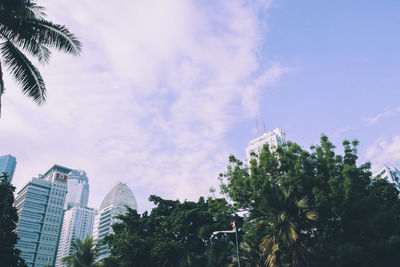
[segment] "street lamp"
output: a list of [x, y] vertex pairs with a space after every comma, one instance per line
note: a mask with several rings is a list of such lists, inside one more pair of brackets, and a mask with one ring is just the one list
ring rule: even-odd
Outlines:
[[237, 254], [238, 262], [238, 267], [240, 267], [240, 258], [239, 251], [238, 236], [238, 232], [235, 221], [231, 221], [233, 222], [231, 224], [233, 229], [231, 230], [215, 231], [214, 230], [213, 235], [217, 235], [221, 233], [235, 233], [236, 241]]

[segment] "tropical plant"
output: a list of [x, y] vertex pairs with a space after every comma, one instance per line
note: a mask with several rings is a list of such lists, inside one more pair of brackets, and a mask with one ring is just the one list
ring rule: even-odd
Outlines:
[[266, 230], [268, 234], [263, 237], [259, 246], [261, 250], [265, 252], [267, 256], [266, 261], [266, 265], [272, 267], [276, 267], [280, 266], [280, 248], [285, 247], [289, 253], [289, 257], [292, 261], [292, 266], [305, 266], [307, 262], [307, 257], [311, 250], [298, 238], [302, 233], [299, 231], [306, 231], [300, 228], [302, 225], [306, 224], [307, 220], [311, 221], [315, 221], [318, 217], [317, 213], [309, 208], [307, 196], [300, 199], [294, 194], [292, 186], [287, 187], [280, 186], [275, 195], [277, 201], [277, 205], [271, 209], [271, 213], [266, 216], [257, 218], [257, 222], [256, 227], [263, 231]]
[[113, 234], [105, 237], [112, 252], [106, 262], [106, 266], [128, 267], [132, 266], [143, 267], [156, 267], [217, 266], [227, 266], [235, 252], [234, 236], [220, 235], [213, 237], [212, 233], [217, 230], [225, 229], [230, 225], [232, 220], [237, 221], [238, 225], [242, 225], [242, 219], [235, 214], [225, 199], [200, 198], [198, 202], [187, 201], [181, 202], [177, 200], [166, 200], [156, 196], [151, 196], [150, 199], [155, 205], [150, 214], [146, 212], [139, 216], [135, 210], [129, 209], [125, 215], [119, 216], [120, 222], [113, 224]]
[[20, 250], [16, 249], [15, 246], [18, 238], [15, 230], [17, 226], [18, 219], [17, 210], [13, 205], [14, 201], [14, 192], [15, 188], [8, 181], [9, 176], [4, 171], [0, 177], [0, 250], [1, 266], [12, 266], [25, 267], [26, 265], [24, 261], [20, 256]]
[[[382, 266], [400, 266], [396, 252], [400, 249], [400, 203], [399, 194], [394, 185], [382, 179], [373, 179], [370, 168], [370, 163], [358, 164], [357, 148], [358, 142], [343, 141], [344, 155], [336, 154], [336, 149], [326, 136], [322, 136], [320, 144], [311, 147], [310, 151], [306, 151], [296, 144], [289, 142], [271, 152], [266, 145], [259, 155], [253, 155], [249, 167], [233, 156], [230, 157], [227, 171], [220, 176], [222, 193], [229, 197], [236, 209], [246, 212], [243, 240], [254, 248], [262, 248], [269, 263], [285, 266], [304, 265], [304, 255], [307, 255], [307, 266], [329, 267], [340, 266], [346, 267], [357, 266], [377, 267]], [[314, 215], [306, 211], [317, 211], [318, 220], [313, 221]], [[309, 254], [311, 248], [313, 253]]]
[[[260, 249], [258, 245], [255, 246], [246, 242], [242, 242], [240, 245], [240, 265], [243, 267], [260, 267], [265, 266], [265, 253]], [[234, 256], [231, 264], [229, 264], [229, 267], [235, 267], [238, 265], [238, 261], [237, 256]]]
[[31, 98], [38, 104], [44, 103], [46, 99], [46, 88], [45, 83], [39, 71], [30, 60], [23, 52], [27, 52], [32, 57], [36, 59], [42, 64], [49, 63], [51, 55], [51, 49], [54, 49], [75, 55], [79, 54], [81, 50], [81, 44], [77, 38], [64, 26], [53, 23], [45, 19], [46, 14], [43, 7], [37, 5], [34, 0], [0, 0], [0, 112], [1, 110], [1, 97], [5, 90], [3, 75], [3, 71], [4, 65], [15, 79], [21, 88], [23, 93], [27, 95]]
[[78, 240], [72, 242], [71, 244], [73, 248], [74, 252], [74, 254], [70, 255], [67, 256], [62, 259], [62, 263], [65, 264], [70, 267], [86, 267], [97, 266], [96, 263], [96, 258], [97, 250], [94, 242], [92, 237], [87, 236], [83, 241], [78, 239]]

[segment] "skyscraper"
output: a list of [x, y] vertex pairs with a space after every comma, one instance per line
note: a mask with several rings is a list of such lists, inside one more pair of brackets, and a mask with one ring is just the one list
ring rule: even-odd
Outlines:
[[[113, 232], [111, 226], [117, 220], [115, 216], [126, 213], [126, 206], [136, 210], [138, 209], [136, 200], [134, 195], [127, 185], [119, 182], [112, 189], [106, 196], [101, 204], [99, 212], [95, 218], [93, 234], [94, 240], [98, 243], [106, 236]], [[98, 259], [100, 260], [106, 257], [109, 253], [107, 245], [99, 245]]]
[[250, 141], [248, 146], [246, 149], [246, 157], [247, 163], [249, 163], [251, 158], [251, 153], [260, 154], [264, 145], [267, 143], [272, 151], [276, 150], [279, 145], [281, 145], [286, 142], [285, 132], [281, 129], [277, 128], [270, 132], [264, 132], [264, 134]]
[[21, 250], [21, 256], [30, 267], [44, 266], [47, 264], [54, 265], [58, 242], [61, 229], [63, 210], [67, 188], [67, 175], [72, 170], [58, 165], [55, 165], [43, 175], [39, 175], [39, 178], [34, 178], [19, 191], [15, 201], [15, 205], [19, 216], [19, 220], [16, 231], [19, 238], [15, 247]]
[[61, 261], [64, 257], [72, 254], [75, 252], [73, 247], [71, 245], [73, 241], [77, 241], [78, 239], [83, 240], [88, 236], [92, 235], [93, 228], [94, 218], [97, 212], [93, 209], [85, 207], [74, 206], [65, 212], [63, 222], [57, 254], [56, 263], [56, 267], [62, 266]]
[[5, 156], [0, 156], [0, 176], [3, 172], [7, 172], [9, 176], [8, 182], [12, 183], [11, 182], [12, 178], [13, 178], [17, 162], [16, 163], [16, 158], [10, 155], [3, 155]]
[[74, 206], [82, 207], [86, 207], [88, 203], [89, 193], [89, 187], [88, 178], [85, 171], [81, 170], [72, 170], [68, 175], [68, 188], [65, 203], [64, 209], [67, 210]]
[[400, 191], [400, 166], [398, 167], [392, 167], [385, 165], [384, 165], [382, 169], [380, 169], [376, 174], [375, 172], [374, 177], [378, 176], [378, 174], [381, 178], [386, 180], [390, 182], [391, 183], [395, 184], [396, 188]]

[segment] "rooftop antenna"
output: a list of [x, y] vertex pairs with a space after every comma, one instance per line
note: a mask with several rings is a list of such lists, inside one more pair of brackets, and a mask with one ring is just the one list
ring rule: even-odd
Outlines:
[[261, 135], [260, 127], [259, 126], [258, 119], [256, 119], [256, 125], [257, 131], [257, 135]]
[[263, 132], [266, 132], [265, 122], [263, 120]]

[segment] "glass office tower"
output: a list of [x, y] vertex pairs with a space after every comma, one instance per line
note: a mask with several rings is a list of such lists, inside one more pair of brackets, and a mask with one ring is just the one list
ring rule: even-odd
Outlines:
[[15, 201], [15, 205], [19, 216], [19, 220], [16, 231], [19, 238], [15, 247], [21, 250], [21, 256], [30, 267], [43, 267], [47, 265], [53, 266], [55, 262], [58, 242], [61, 230], [64, 203], [67, 190], [67, 176], [72, 170], [58, 165], [55, 165], [45, 173], [45, 174], [33, 179], [19, 191]]
[[13, 178], [17, 162], [16, 163], [16, 158], [10, 155], [3, 155], [5, 156], [0, 156], [0, 176], [3, 172], [7, 172], [9, 176], [8, 182], [11, 183], [12, 179]]
[[74, 206], [83, 207], [87, 207], [89, 195], [89, 184], [87, 175], [85, 171], [81, 170], [72, 170], [68, 175], [68, 191], [66, 197], [64, 209], [67, 210]]

